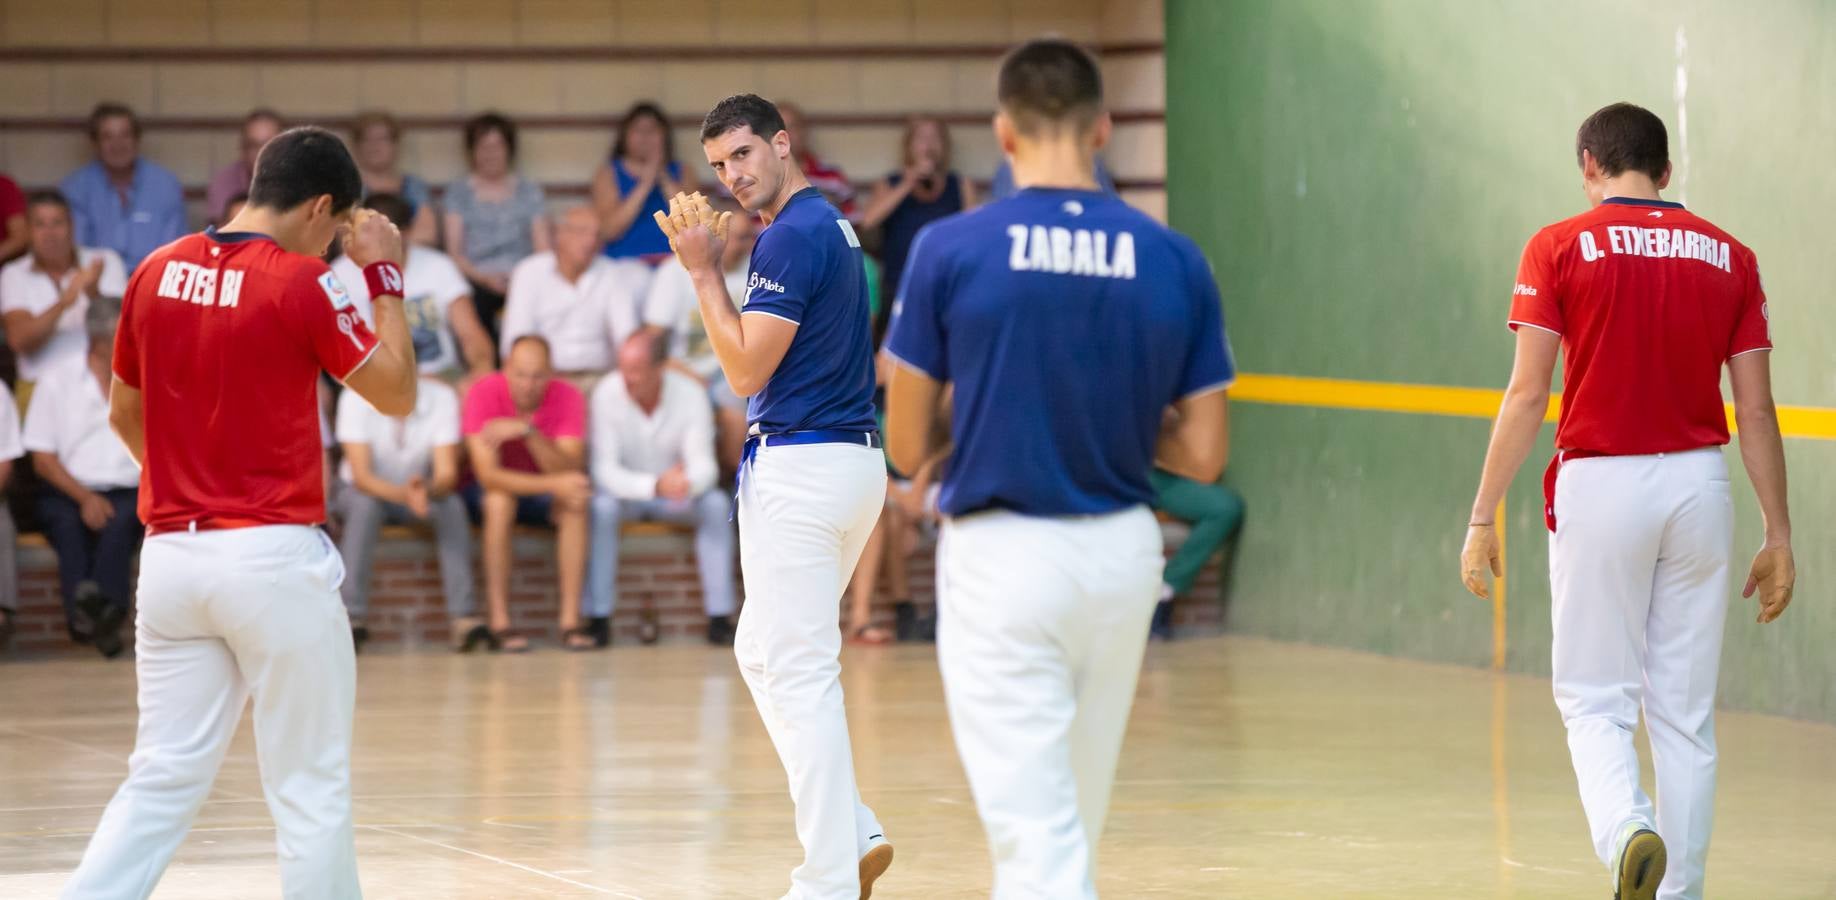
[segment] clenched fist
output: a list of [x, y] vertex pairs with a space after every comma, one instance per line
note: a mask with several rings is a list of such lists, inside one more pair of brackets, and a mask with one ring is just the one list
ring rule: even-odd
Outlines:
[[342, 241], [343, 251], [359, 269], [377, 262], [390, 262], [399, 267], [405, 266], [405, 253], [403, 239], [397, 227], [386, 217], [372, 210], [359, 208], [353, 211]]

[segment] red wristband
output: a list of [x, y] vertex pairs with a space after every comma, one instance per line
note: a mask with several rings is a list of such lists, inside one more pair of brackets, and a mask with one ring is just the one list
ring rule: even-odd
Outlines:
[[394, 262], [380, 261], [364, 266], [363, 273], [367, 287], [372, 298], [385, 295], [402, 297], [404, 293], [404, 281], [401, 269]]

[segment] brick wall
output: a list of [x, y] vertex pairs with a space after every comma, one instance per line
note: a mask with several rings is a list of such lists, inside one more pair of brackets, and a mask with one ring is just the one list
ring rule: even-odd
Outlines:
[[[697, 640], [706, 633], [691, 536], [647, 527], [624, 538], [619, 581], [620, 598], [613, 624], [615, 646], [635, 644], [643, 611], [655, 610], [663, 640]], [[368, 624], [372, 637], [370, 648], [443, 648], [448, 640], [448, 622], [432, 543], [398, 529], [387, 530], [377, 553]], [[27, 537], [19, 550], [21, 608], [12, 654], [91, 652], [69, 644], [64, 635], [53, 554], [42, 543]], [[511, 604], [513, 620], [538, 646], [553, 645], [558, 637], [556, 588], [551, 541], [539, 531], [520, 532], [515, 541]], [[1222, 564], [1216, 560], [1207, 567], [1191, 593], [1176, 605], [1176, 624], [1188, 629], [1215, 630], [1222, 627]], [[931, 542], [924, 541], [908, 563], [914, 598], [928, 616], [933, 599], [934, 561]], [[874, 609], [877, 623], [892, 626], [891, 598], [879, 598]], [[1163, 526], [1171, 547], [1186, 536], [1183, 525]]]

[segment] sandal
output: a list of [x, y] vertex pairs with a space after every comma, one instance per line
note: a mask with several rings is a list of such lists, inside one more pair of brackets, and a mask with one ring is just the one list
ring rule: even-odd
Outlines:
[[895, 639], [893, 635], [885, 629], [871, 624], [866, 624], [855, 629], [849, 634], [848, 642], [853, 644], [880, 645], [891, 643]]
[[570, 652], [581, 652], [597, 649], [598, 645], [590, 629], [583, 627], [575, 627], [564, 630], [561, 637], [563, 647]]
[[528, 640], [519, 632], [509, 628], [490, 632], [490, 649], [495, 652], [500, 651], [508, 653], [522, 653], [529, 650]]

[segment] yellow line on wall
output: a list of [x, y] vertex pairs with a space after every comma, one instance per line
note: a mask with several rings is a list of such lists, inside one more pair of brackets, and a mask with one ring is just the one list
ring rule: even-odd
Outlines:
[[[1280, 375], [1243, 374], [1229, 392], [1233, 401], [1337, 409], [1351, 409], [1488, 419], [1494, 419], [1503, 397], [1502, 390]], [[1836, 440], [1836, 409], [1800, 406], [1778, 406], [1778, 416], [1784, 437], [1817, 440]], [[1559, 394], [1552, 396], [1546, 421], [1556, 421], [1561, 399]], [[1731, 404], [1727, 414], [1732, 428], [1733, 413]]]

